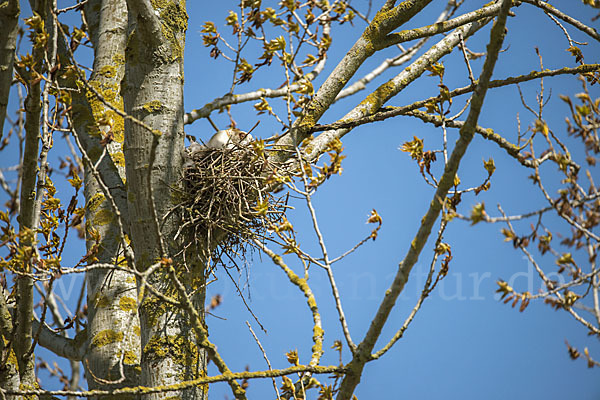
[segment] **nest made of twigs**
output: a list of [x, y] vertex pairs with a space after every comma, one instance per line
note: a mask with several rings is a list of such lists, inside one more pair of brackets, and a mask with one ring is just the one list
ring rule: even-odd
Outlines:
[[286, 206], [283, 198], [276, 198], [268, 190], [269, 181], [273, 176], [273, 169], [262, 152], [257, 152], [250, 146], [237, 146], [233, 148], [208, 148], [192, 156], [184, 170], [181, 201], [177, 207], [182, 223], [180, 231], [188, 233], [184, 236], [191, 241], [186, 246], [195, 245], [199, 248], [244, 256], [247, 250], [254, 240], [264, 238], [267, 230], [282, 219]]

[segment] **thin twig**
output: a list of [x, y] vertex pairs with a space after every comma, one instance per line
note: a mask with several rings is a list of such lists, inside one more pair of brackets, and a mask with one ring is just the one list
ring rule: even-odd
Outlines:
[[[248, 321], [246, 321], [246, 324], [256, 342], [259, 347], [268, 366], [269, 371], [273, 370], [270, 362], [266, 353], [266, 352], [263, 347]], [[275, 392], [278, 400], [281, 400], [278, 388], [274, 377], [271, 377], [274, 389]]]

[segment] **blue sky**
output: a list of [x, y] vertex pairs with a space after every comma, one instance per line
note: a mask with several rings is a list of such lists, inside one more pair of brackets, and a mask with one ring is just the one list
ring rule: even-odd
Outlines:
[[[445, 241], [451, 245], [453, 257], [448, 276], [427, 300], [405, 335], [382, 359], [368, 364], [356, 393], [359, 399], [384, 398], [444, 398], [451, 399], [484, 397], [492, 399], [536, 397], [550, 399], [566, 398], [595, 399], [600, 396], [598, 369], [588, 369], [584, 361], [570, 361], [564, 343], [565, 339], [581, 350], [586, 346], [600, 359], [600, 347], [572, 317], [535, 301], [522, 313], [497, 300], [495, 280], [506, 279], [516, 290], [536, 292], [543, 286], [530, 265], [500, 234], [501, 225], [471, 225], [463, 221], [454, 221], [445, 233]], [[344, 138], [344, 171], [319, 188], [313, 199], [330, 254], [339, 255], [369, 233], [371, 227], [364, 224], [373, 207], [384, 218], [379, 237], [334, 267], [352, 337], [359, 343], [412, 239], [432, 197], [432, 189], [423, 182], [414, 160], [397, 148], [415, 135], [424, 139], [426, 149], [439, 149], [441, 131], [406, 116], [358, 128]], [[224, 301], [207, 319], [211, 338], [232, 370], [241, 372], [247, 364], [253, 370], [266, 369], [266, 364], [244, 321], [251, 322], [275, 369], [288, 366], [284, 353], [297, 348], [301, 362], [309, 362], [312, 332], [311, 317], [303, 296], [268, 259], [255, 253], [241, 275], [232, 270], [254, 313], [269, 333], [262, 333], [235, 292], [234, 286], [223, 271], [217, 271], [218, 281], [209, 286], [209, 295], [222, 294]], [[466, 215], [474, 204], [484, 201], [491, 216], [497, 216], [496, 206], [499, 202], [507, 213], [516, 214], [542, 207], [542, 197], [526, 177], [530, 174], [495, 145], [476, 136], [458, 172], [466, 187], [479, 185], [486, 176], [481, 160], [493, 157], [497, 167], [489, 192], [465, 195], [458, 211]], [[506, 45], [495, 70], [494, 79], [523, 74], [539, 68], [534, 47], [539, 47], [546, 69], [577, 65], [567, 52], [568, 42], [554, 23], [535, 7], [525, 4], [515, 9], [516, 16], [509, 19]], [[239, 2], [188, 2], [189, 26], [186, 46], [185, 101], [187, 112], [227, 93], [231, 84], [231, 64], [221, 59], [211, 60], [201, 40], [200, 27], [208, 19], [222, 26], [228, 10]], [[519, 113], [523, 131], [534, 120], [521, 105], [516, 87], [489, 90], [479, 123], [515, 141]], [[310, 280], [325, 326], [325, 349], [322, 364], [337, 364], [337, 353], [328, 348], [338, 339], [343, 340], [325, 272], [312, 267]], [[427, 245], [389, 319], [376, 349], [384, 345], [401, 325], [417, 300], [431, 257], [431, 242]], [[555, 132], [564, 138], [567, 107], [557, 96], [580, 92], [581, 86], [573, 76], [545, 79], [546, 90], [553, 89], [544, 116]], [[316, 89], [360, 34], [364, 25], [357, 21], [354, 27], [347, 24], [332, 32], [333, 42], [326, 69], [314, 83]], [[438, 78], [423, 77], [390, 101], [389, 105], [405, 105], [437, 93]], [[300, 233], [299, 242], [306, 250], [319, 250], [304, 204], [297, 200], [289, 218]], [[443, 59], [446, 69], [445, 83], [451, 89], [469, 84], [461, 54], [455, 52]], [[254, 81], [237, 87], [236, 94], [262, 87], [276, 88], [283, 83], [283, 76], [274, 64], [273, 70], [258, 72]], [[552, 3], [596, 29], [599, 23], [589, 21], [594, 14], [577, 0]], [[335, 105], [319, 122], [333, 122], [369, 93], [364, 91]], [[578, 31], [567, 27], [573, 39], [591, 43], [582, 47], [588, 63], [598, 62], [599, 45]], [[253, 127], [257, 117], [250, 104], [231, 109], [241, 129]], [[274, 397], [271, 381], [250, 381], [249, 398]], [[436, 16], [442, 2], [435, 2], [409, 24], [409, 28], [429, 24]], [[207, 141], [213, 131], [207, 122], [202, 120], [186, 127], [186, 132]], [[280, 130], [272, 119], [263, 115], [254, 136], [268, 137]], [[467, 43], [472, 50], [483, 52], [489, 36], [489, 27]], [[71, 283], [75, 283], [68, 297], [71, 305], [77, 299], [79, 281], [68, 276], [58, 294], [67, 294]], [[365, 63], [356, 76], [362, 75], [394, 53], [389, 49]], [[212, 399], [232, 398], [226, 383], [211, 386]], [[525, 97], [533, 106], [539, 83], [522, 84]], [[83, 244], [74, 242], [70, 262], [82, 256]], [[226, 114], [214, 114], [213, 119], [221, 128], [229, 124]], [[575, 141], [567, 139], [573, 154], [581, 156], [583, 150]], [[555, 269], [552, 257], [539, 258], [547, 270]], [[466, 1], [461, 12], [477, 8], [482, 2]], [[299, 274], [303, 271], [297, 261], [290, 257], [285, 260]], [[455, 99], [453, 114], [461, 108], [465, 98]], [[562, 178], [548, 169], [548, 183]], [[449, 143], [456, 141], [458, 131], [448, 130]], [[357, 9], [365, 8], [366, 0], [352, 2]], [[483, 61], [472, 62], [476, 77]], [[593, 98], [599, 96], [598, 84], [590, 90]], [[391, 69], [381, 79], [390, 78], [399, 71]], [[42, 349], [37, 352], [48, 360], [52, 356]], [[591, 171], [598, 183], [600, 176], [597, 168]], [[10, 165], [4, 154], [0, 166]], [[379, 80], [367, 88], [372, 89], [385, 80]], [[71, 194], [64, 185], [65, 201]], [[344, 363], [351, 359], [345, 350]], [[549, 226], [565, 226], [549, 221]]]

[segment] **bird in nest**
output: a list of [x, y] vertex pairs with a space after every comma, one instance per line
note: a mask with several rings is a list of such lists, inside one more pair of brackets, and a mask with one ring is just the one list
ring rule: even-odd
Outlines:
[[184, 160], [185, 158], [184, 168], [193, 165], [193, 159], [207, 151], [215, 149], [231, 149], [248, 146], [253, 140], [251, 134], [236, 128], [231, 128], [229, 129], [217, 131], [205, 145], [194, 141], [185, 149]]

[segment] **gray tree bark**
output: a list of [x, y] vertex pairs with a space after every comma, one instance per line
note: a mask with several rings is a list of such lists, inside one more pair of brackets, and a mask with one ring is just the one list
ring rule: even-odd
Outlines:
[[[120, 92], [120, 86], [125, 70], [125, 53], [128, 15], [125, 0], [91, 0], [84, 6], [90, 40], [94, 49], [94, 62], [89, 84], [97, 93], [87, 88], [77, 92], [73, 99], [73, 114], [75, 129], [89, 158], [95, 164], [119, 211], [122, 225], [128, 234], [128, 214], [125, 185], [125, 166], [123, 153], [124, 129], [124, 119], [103, 102], [119, 110], [123, 110], [123, 102]], [[86, 273], [88, 315], [87, 336], [87, 349], [84, 360], [87, 381], [90, 389], [107, 389], [139, 385], [140, 337], [135, 276], [122, 270], [95, 269]], [[94, 174], [90, 165], [86, 165], [84, 178], [86, 206], [86, 240], [88, 252], [93, 252], [98, 262], [126, 266], [123, 244], [116, 214]]]
[[[174, 216], [165, 217], [174, 201], [173, 187], [178, 187], [183, 159], [184, 140], [183, 121], [183, 53], [188, 20], [184, 0], [166, 2], [143, 0], [128, 0], [130, 36], [126, 53], [126, 70], [123, 86], [125, 111], [135, 119], [127, 119], [125, 125], [125, 154], [131, 239], [138, 270], [145, 271], [154, 264], [169, 257], [173, 260], [178, 276], [189, 294], [195, 289], [193, 302], [203, 319], [204, 310], [204, 278], [202, 265], [189, 265], [191, 274], [187, 273], [176, 256], [180, 249], [173, 239], [179, 226]], [[142, 386], [153, 386], [172, 384], [205, 376], [205, 351], [200, 347], [191, 325], [190, 316], [185, 310], [165, 303], [138, 284], [141, 303], [139, 309], [142, 347]], [[165, 267], [161, 267], [149, 277], [149, 283], [167, 295], [181, 299], [181, 294], [176, 291]], [[180, 397], [186, 399], [206, 398], [207, 385], [178, 391]], [[148, 398], [163, 398], [174, 394], [151, 394]]]

